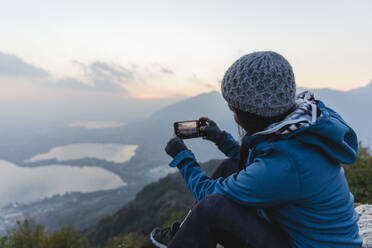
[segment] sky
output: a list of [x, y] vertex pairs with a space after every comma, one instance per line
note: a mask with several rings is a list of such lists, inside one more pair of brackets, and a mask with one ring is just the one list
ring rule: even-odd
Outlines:
[[0, 0], [0, 101], [8, 100], [21, 101], [49, 98], [62, 98], [69, 94], [79, 94], [84, 91], [93, 94], [120, 94], [124, 97], [145, 98], [189, 97], [201, 93], [219, 89], [221, 80], [228, 67], [241, 56], [249, 52], [272, 49], [287, 58], [294, 68], [297, 85], [310, 88], [328, 88], [344, 90], [366, 86], [372, 79], [372, 0], [309, 1], [293, 0], [273, 1], [246, 1], [197, 0], [179, 1], [169, 0], [147, 1], [105, 0], [67, 0], [63, 1], [49, 0]]

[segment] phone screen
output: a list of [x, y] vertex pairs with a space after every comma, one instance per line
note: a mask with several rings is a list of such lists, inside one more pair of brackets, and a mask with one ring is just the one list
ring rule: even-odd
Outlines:
[[200, 137], [199, 128], [199, 122], [195, 120], [196, 121], [189, 121], [175, 122], [174, 124], [175, 134], [179, 137], [183, 139], [191, 138]]

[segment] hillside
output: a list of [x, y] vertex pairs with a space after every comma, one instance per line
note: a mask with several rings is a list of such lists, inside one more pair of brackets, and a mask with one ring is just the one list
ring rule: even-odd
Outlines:
[[[121, 234], [131, 232], [135, 232], [143, 234], [148, 234], [156, 226], [162, 226], [170, 217], [173, 212], [190, 208], [195, 201], [187, 189], [179, 173], [173, 173], [158, 181], [150, 184], [143, 188], [137, 195], [135, 199], [123, 207], [113, 215], [103, 219], [95, 226], [85, 231], [85, 232], [92, 244], [97, 245], [104, 245], [107, 240], [112, 237]], [[218, 164], [220, 160], [212, 160], [201, 165], [207, 174], [211, 174], [213, 170]]]
[[8, 228], [16, 226], [17, 221], [21, 221], [25, 219], [31, 219], [37, 221], [37, 223], [43, 225], [48, 232], [53, 232], [58, 230], [62, 227], [66, 227], [72, 224], [77, 230], [81, 230], [91, 226], [106, 216], [115, 212], [135, 196], [135, 188], [130, 187], [122, 187], [118, 189], [97, 191], [88, 193], [75, 192], [67, 193], [63, 195], [55, 195], [42, 200], [26, 204], [10, 204], [0, 209], [0, 236], [5, 235]]
[[372, 134], [370, 128], [370, 124], [368, 124], [372, 122], [372, 116], [368, 114], [363, 113], [370, 113], [370, 106], [372, 106], [372, 80], [369, 84], [363, 87], [347, 91], [343, 91], [328, 89], [309, 89], [314, 92], [316, 98], [321, 100], [328, 106], [332, 108], [337, 112], [341, 114], [344, 119], [350, 126], [354, 128], [359, 138], [363, 143], [368, 144], [370, 139], [372, 138]]

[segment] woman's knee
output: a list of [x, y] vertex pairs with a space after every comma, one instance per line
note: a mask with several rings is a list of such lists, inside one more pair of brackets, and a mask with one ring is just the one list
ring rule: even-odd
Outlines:
[[217, 194], [212, 194], [207, 196], [198, 202], [195, 206], [192, 211], [196, 211], [199, 215], [204, 217], [205, 218], [214, 217], [218, 214], [219, 208], [225, 205], [228, 200], [223, 195]]

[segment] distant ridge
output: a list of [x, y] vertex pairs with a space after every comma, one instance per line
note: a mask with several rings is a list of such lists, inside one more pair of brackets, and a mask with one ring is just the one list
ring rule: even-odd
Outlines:
[[372, 93], [372, 81], [371, 79], [370, 83], [363, 87], [355, 89], [349, 91], [349, 93], [357, 95], [362, 94], [369, 94], [371, 97]]

